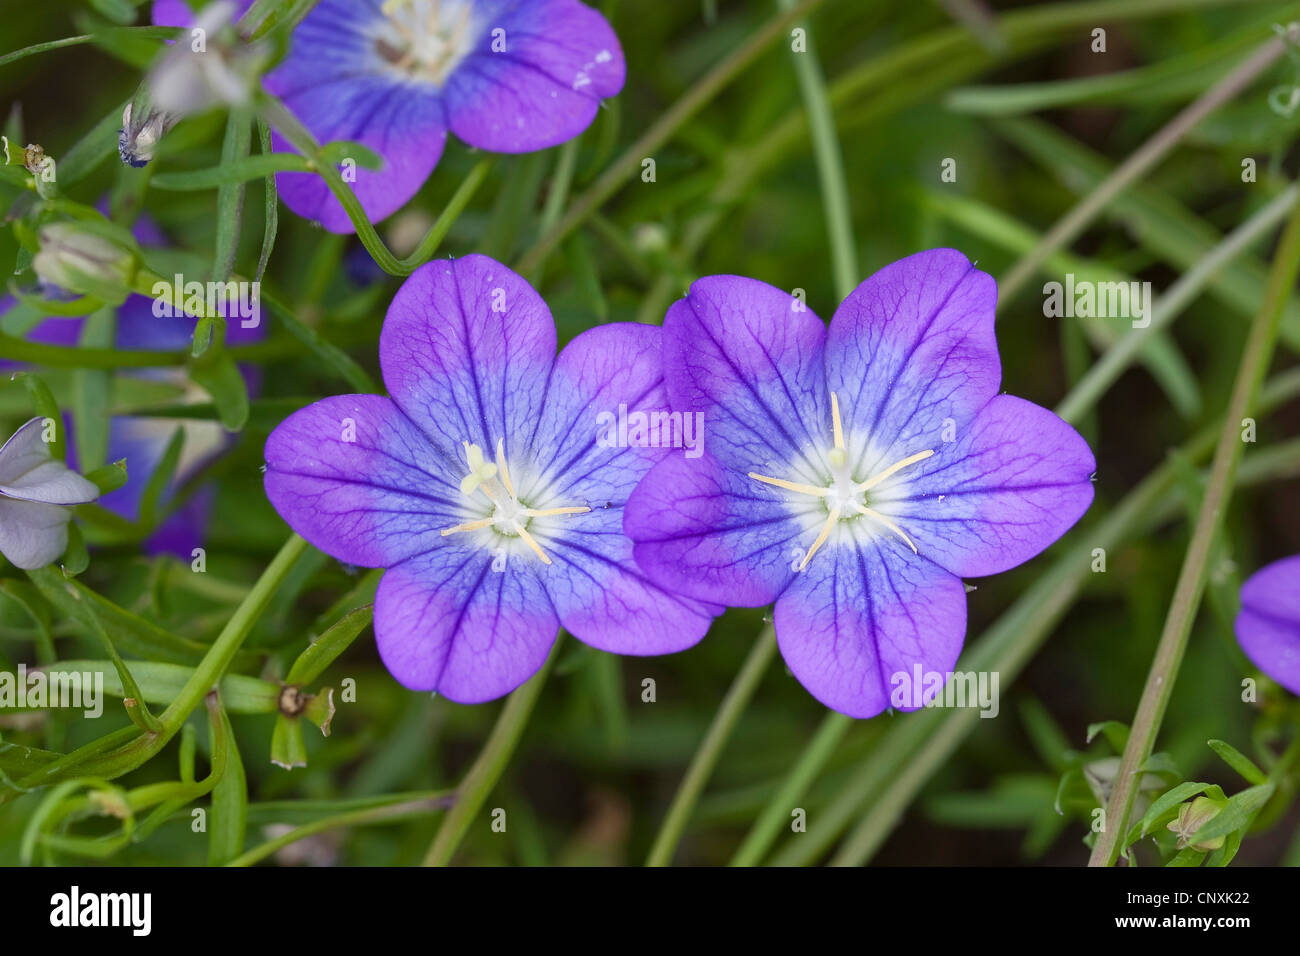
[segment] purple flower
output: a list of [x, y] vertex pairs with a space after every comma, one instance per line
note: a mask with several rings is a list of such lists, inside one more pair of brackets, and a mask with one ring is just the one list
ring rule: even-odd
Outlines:
[[703, 412], [709, 433], [702, 458], [670, 457], [652, 470], [629, 501], [624, 522], [640, 566], [659, 584], [702, 600], [744, 606], [775, 604], [775, 627], [781, 652], [794, 675], [825, 705], [855, 717], [873, 716], [890, 706], [913, 710], [936, 690], [930, 676], [949, 673], [963, 642], [967, 616], [963, 577], [994, 574], [1031, 559], [1073, 525], [1092, 502], [1093, 455], [1078, 434], [1050, 411], [999, 392], [1000, 364], [994, 333], [995, 282], [955, 250], [938, 249], [903, 258], [867, 279], [840, 305], [828, 329], [800, 300], [756, 280], [730, 276], [702, 278], [668, 311], [664, 324], [665, 381], [671, 407]]
[[425, 264], [405, 281], [389, 309], [380, 337], [380, 364], [390, 397], [348, 394], [316, 402], [280, 423], [265, 445], [267, 497], [292, 528], [321, 550], [347, 563], [385, 569], [375, 601], [375, 632], [382, 660], [401, 684], [470, 704], [507, 694], [540, 668], [561, 626], [593, 647], [625, 654], [661, 654], [696, 644], [719, 609], [657, 587], [638, 570], [622, 528], [624, 503], [640, 479], [671, 450], [648, 447], [606, 447], [599, 416], [619, 407], [663, 407], [660, 329], [636, 324], [608, 324], [583, 332], [556, 357], [556, 330], [548, 307], [525, 280], [490, 258], [477, 255]]
[[1238, 641], [1248, 657], [1262, 671], [1294, 694], [1300, 695], [1300, 554], [1269, 564], [1252, 575], [1244, 584], [1241, 591], [1241, 608], [1234, 623]]
[[[519, 153], [547, 148], [574, 138], [590, 125], [602, 99], [618, 94], [624, 82], [624, 58], [615, 33], [598, 11], [572, 0], [322, 0], [294, 31], [288, 57], [264, 79], [267, 89], [279, 96], [320, 142], [346, 140], [361, 142], [386, 160], [381, 170], [356, 169], [354, 189], [371, 221], [386, 217], [413, 197], [437, 165], [449, 130], [471, 146], [496, 152]], [[337, 233], [354, 231], [345, 213], [318, 175], [287, 172], [276, 177], [280, 194], [289, 208]], [[194, 18], [182, 0], [158, 0], [153, 13], [155, 24], [188, 26]], [[290, 149], [277, 134], [276, 150]]]

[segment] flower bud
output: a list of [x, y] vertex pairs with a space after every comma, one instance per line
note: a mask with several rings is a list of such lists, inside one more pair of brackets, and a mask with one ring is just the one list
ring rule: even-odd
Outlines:
[[123, 164], [135, 167], [142, 167], [152, 160], [157, 143], [174, 124], [176, 119], [169, 114], [155, 109], [146, 110], [138, 122], [133, 122], [133, 105], [128, 103], [122, 115], [122, 127], [119, 131], [119, 155]]
[[131, 249], [73, 222], [60, 222], [43, 226], [38, 233], [40, 247], [31, 265], [42, 283], [112, 304], [121, 304], [131, 291], [130, 285], [138, 266], [136, 255]]
[[1222, 810], [1221, 805], [1208, 797], [1200, 796], [1193, 800], [1180, 805], [1178, 817], [1167, 825], [1168, 829], [1178, 835], [1177, 848], [1182, 849], [1190, 845], [1194, 849], [1204, 851], [1216, 850], [1223, 846], [1226, 838], [1219, 836], [1203, 841], [1194, 840], [1196, 833]]

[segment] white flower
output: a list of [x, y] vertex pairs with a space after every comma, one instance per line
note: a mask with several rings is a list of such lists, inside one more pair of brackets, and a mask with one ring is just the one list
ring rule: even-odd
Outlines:
[[0, 449], [0, 553], [20, 569], [38, 569], [57, 559], [67, 547], [68, 536], [67, 525], [72, 513], [67, 506], [91, 502], [100, 496], [95, 485], [54, 458], [44, 437], [44, 419], [34, 418], [24, 424]]
[[170, 115], [171, 119], [202, 112], [219, 105], [243, 105], [251, 100], [254, 80], [264, 62], [265, 46], [249, 46], [226, 32], [235, 11], [234, 4], [221, 0], [205, 7], [189, 34], [182, 36], [149, 76], [148, 85], [152, 108]]

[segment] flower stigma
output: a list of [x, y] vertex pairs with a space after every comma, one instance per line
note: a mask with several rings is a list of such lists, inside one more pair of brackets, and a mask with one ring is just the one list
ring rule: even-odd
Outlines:
[[825, 456], [830, 468], [830, 482], [824, 486], [786, 480], [748, 472], [748, 478], [798, 494], [822, 499], [826, 505], [827, 517], [812, 545], [804, 555], [797, 569], [803, 571], [814, 555], [826, 542], [839, 520], [854, 520], [864, 516], [881, 524], [902, 539], [914, 553], [918, 553], [916, 546], [908, 535], [890, 518], [866, 504], [868, 491], [902, 470], [932, 456], [934, 450], [926, 450], [910, 455], [859, 481], [853, 478], [836, 392], [831, 391], [833, 446]]
[[472, 21], [472, 5], [464, 0], [386, 0], [380, 8], [384, 16], [374, 34], [375, 50], [386, 63], [407, 78], [431, 82], [440, 87], [470, 51], [473, 39]]
[[460, 481], [460, 491], [466, 497], [477, 502], [476, 494], [481, 491], [492, 505], [492, 511], [484, 517], [444, 529], [439, 533], [444, 537], [453, 534], [491, 528], [499, 534], [520, 538], [547, 566], [553, 562], [526, 528], [531, 519], [563, 515], [575, 515], [589, 512], [592, 508], [585, 506], [534, 509], [521, 502], [512, 482], [504, 451], [504, 440], [498, 438], [495, 463], [486, 460], [482, 448], [467, 441], [462, 443], [465, 450], [468, 473]]

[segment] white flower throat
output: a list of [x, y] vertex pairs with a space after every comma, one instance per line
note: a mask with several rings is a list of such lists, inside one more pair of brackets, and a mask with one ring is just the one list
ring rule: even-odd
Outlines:
[[495, 464], [484, 459], [482, 448], [467, 441], [462, 443], [465, 450], [468, 473], [460, 480], [460, 492], [474, 504], [482, 506], [485, 502], [478, 495], [484, 496], [492, 509], [483, 517], [441, 530], [442, 536], [491, 528], [500, 535], [519, 538], [548, 566], [551, 560], [528, 529], [531, 519], [587, 513], [592, 509], [586, 506], [562, 507], [535, 509], [522, 502], [516, 492], [505, 457], [503, 439], [498, 439]]
[[822, 499], [827, 509], [827, 516], [818, 535], [803, 557], [797, 569], [802, 571], [828, 539], [838, 522], [865, 519], [877, 522], [899, 537], [917, 554], [917, 549], [910, 537], [891, 519], [867, 504], [869, 491], [897, 473], [934, 455], [934, 450], [924, 450], [908, 456], [858, 482], [853, 476], [843, 430], [836, 393], [831, 392], [833, 446], [825, 455], [830, 471], [830, 482], [823, 487], [748, 472], [748, 478], [802, 495]]
[[374, 34], [375, 50], [385, 62], [405, 77], [430, 82], [440, 87], [471, 50], [475, 37], [473, 5], [469, 0], [385, 0], [381, 8], [383, 15]]

